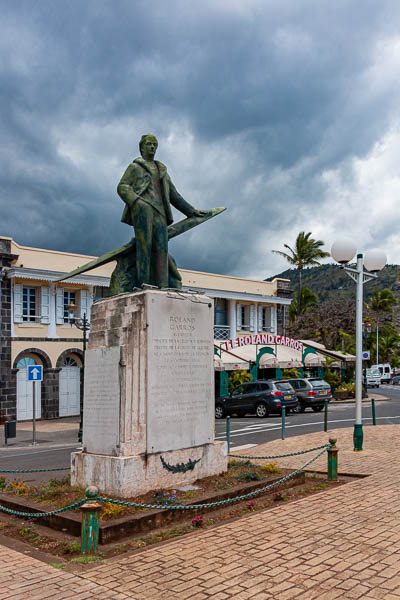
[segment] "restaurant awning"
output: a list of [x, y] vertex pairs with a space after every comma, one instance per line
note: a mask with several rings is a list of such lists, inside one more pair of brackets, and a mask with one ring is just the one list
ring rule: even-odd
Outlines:
[[[290, 368], [303, 367], [302, 352], [293, 348], [277, 345], [278, 346], [247, 345], [228, 351], [221, 349], [221, 361], [225, 370], [249, 370], [249, 361], [256, 362], [257, 353], [263, 348], [269, 348], [273, 350], [275, 354], [266, 353], [261, 356], [259, 363], [259, 368]], [[324, 355], [317, 353], [308, 353], [305, 359], [305, 367], [324, 366], [326, 362]], [[215, 341], [216, 346], [220, 345]]]
[[[324, 356], [327, 356], [340, 362], [344, 362], [349, 363], [355, 362], [356, 358], [355, 355], [353, 355], [334, 350], [327, 349], [324, 345], [318, 342], [311, 340], [301, 340], [301, 341], [305, 347], [309, 347], [315, 349], [316, 351]], [[331, 366], [337, 366], [333, 362]]]

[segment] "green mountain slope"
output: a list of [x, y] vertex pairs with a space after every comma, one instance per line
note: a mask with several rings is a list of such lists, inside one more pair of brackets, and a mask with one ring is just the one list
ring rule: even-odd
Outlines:
[[[303, 269], [302, 276], [302, 285], [308, 288], [318, 295], [320, 303], [332, 298], [341, 298], [346, 299], [355, 298], [355, 283], [339, 266], [332, 264], [326, 264], [318, 267], [314, 267]], [[400, 272], [398, 265], [387, 265], [379, 274], [377, 279], [369, 282], [364, 285], [364, 300], [367, 302], [375, 290], [381, 290], [387, 288], [393, 292], [400, 303], [400, 282], [398, 281]], [[288, 269], [272, 277], [265, 279], [269, 281], [276, 277], [290, 279], [292, 283], [293, 294], [297, 294], [298, 278], [298, 273], [296, 269]]]

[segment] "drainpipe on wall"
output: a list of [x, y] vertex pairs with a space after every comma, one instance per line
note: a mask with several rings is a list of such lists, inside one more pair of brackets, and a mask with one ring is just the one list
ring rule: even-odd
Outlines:
[[2, 338], [2, 310], [1, 312], [2, 306], [2, 287], [5, 273], [3, 267], [0, 272], [0, 341]]

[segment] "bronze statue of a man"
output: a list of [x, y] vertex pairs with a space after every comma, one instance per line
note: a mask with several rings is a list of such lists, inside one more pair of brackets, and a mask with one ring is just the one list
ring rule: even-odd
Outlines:
[[128, 166], [119, 183], [117, 190], [120, 197], [126, 204], [121, 221], [134, 227], [136, 239], [136, 285], [148, 284], [163, 288], [169, 287], [169, 277], [168, 273], [169, 265], [167, 228], [173, 221], [171, 205], [188, 217], [200, 217], [208, 212], [197, 210], [180, 195], [173, 184], [164, 164], [154, 159], [158, 144], [156, 137], [150, 133], [142, 136], [139, 145], [141, 157], [137, 158]]

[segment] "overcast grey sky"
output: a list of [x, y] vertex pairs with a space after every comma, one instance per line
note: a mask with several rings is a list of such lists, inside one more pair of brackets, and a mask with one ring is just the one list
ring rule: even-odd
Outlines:
[[329, 245], [342, 234], [353, 237], [360, 251], [374, 246], [386, 250], [391, 263], [400, 263], [400, 85], [400, 2], [394, 0], [167, 0], [0, 0], [0, 104], [1, 126], [0, 187], [0, 234], [12, 237], [21, 244], [96, 255], [107, 252], [131, 239], [132, 229], [120, 222], [123, 206], [115, 188], [128, 163], [138, 155], [138, 141], [142, 133], [154, 132], [159, 140], [158, 159], [165, 163], [179, 192], [199, 209], [227, 205], [226, 213], [172, 241], [169, 249], [181, 267], [262, 279], [286, 268], [284, 260], [270, 251], [292, 243], [299, 231], [306, 230]]

